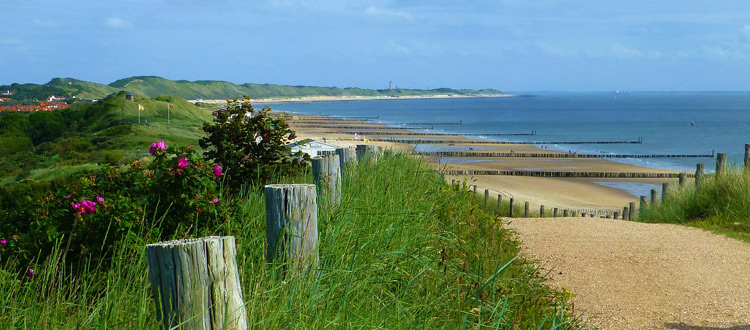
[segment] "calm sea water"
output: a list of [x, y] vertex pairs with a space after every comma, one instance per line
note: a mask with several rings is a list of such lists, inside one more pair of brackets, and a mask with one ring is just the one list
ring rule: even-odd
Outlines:
[[[744, 156], [744, 143], [750, 143], [750, 93], [740, 92], [670, 93], [649, 92], [629, 93], [544, 93], [505, 98], [478, 98], [407, 100], [293, 103], [271, 105], [273, 110], [344, 117], [379, 116], [374, 121], [391, 125], [419, 122], [463, 122], [460, 126], [434, 126], [431, 131], [449, 133], [526, 133], [536, 130], [536, 136], [480, 137], [491, 140], [520, 141], [632, 141], [642, 138], [643, 144], [569, 145], [551, 145], [547, 147], [559, 150], [586, 153], [638, 154], [710, 154], [714, 151], [728, 153], [730, 163], [741, 164]], [[615, 160], [649, 167], [693, 171], [697, 162], [705, 162], [707, 170], [713, 170], [716, 161], [712, 158], [664, 158], [660, 159], [623, 159]]]

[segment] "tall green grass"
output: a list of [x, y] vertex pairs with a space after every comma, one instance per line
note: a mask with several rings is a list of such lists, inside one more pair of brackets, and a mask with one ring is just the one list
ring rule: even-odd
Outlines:
[[[319, 265], [299, 274], [279, 277], [265, 259], [265, 208], [261, 187], [250, 188], [234, 198], [239, 202], [240, 214], [212, 232], [235, 235], [238, 246], [238, 262], [249, 323], [252, 328], [308, 328], [459, 329], [572, 329], [580, 326], [566, 308], [568, 293], [550, 289], [530, 262], [519, 256], [519, 246], [497, 219], [481, 209], [470, 193], [456, 186], [450, 187], [420, 159], [404, 155], [386, 153], [377, 164], [363, 164], [344, 176], [342, 203], [338, 208], [322, 200], [319, 205]], [[89, 270], [82, 274], [71, 274], [54, 257], [31, 279], [0, 271], [0, 324], [18, 328], [74, 328], [91, 329], [158, 328], [148, 279], [144, 248], [152, 239], [132, 236], [117, 252], [106, 272], [96, 265], [87, 265]], [[310, 183], [310, 174], [293, 181]]]
[[684, 224], [698, 227], [724, 234], [750, 242], [750, 173], [740, 168], [730, 168], [720, 175], [707, 175], [702, 178], [699, 186], [691, 183], [680, 187], [667, 196], [666, 200], [646, 207], [640, 211], [638, 220], [648, 222], [663, 222]]

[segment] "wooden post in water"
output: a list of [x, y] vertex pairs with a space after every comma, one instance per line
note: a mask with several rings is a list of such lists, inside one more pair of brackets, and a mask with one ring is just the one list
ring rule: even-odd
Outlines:
[[679, 186], [683, 186], [685, 184], [686, 180], [686, 174], [684, 173], [679, 173], [678, 176], [678, 180]]
[[312, 164], [313, 180], [316, 186], [317, 192], [319, 195], [324, 196], [335, 206], [340, 205], [341, 199], [341, 191], [342, 187], [341, 176], [340, 163], [338, 154], [333, 156], [319, 157], [312, 159]]
[[380, 148], [376, 145], [357, 145], [356, 147], [357, 161], [360, 163], [370, 161], [377, 162], [378, 157], [380, 153]]
[[717, 153], [716, 156], [716, 165], [715, 172], [717, 176], [724, 174], [726, 171], [726, 166], [727, 166], [726, 162], [727, 158], [727, 154], [725, 153]]
[[317, 206], [315, 185], [305, 184], [274, 184], [265, 186], [265, 195], [267, 228], [266, 232], [267, 240], [267, 261], [283, 265], [282, 272], [288, 270], [297, 271], [302, 270], [317, 263], [318, 259], [317, 247], [318, 243]]
[[745, 148], [744, 165], [745, 170], [750, 170], [750, 144], [745, 144]]
[[558, 208], [556, 207], [554, 208], [553, 209], [553, 217], [558, 217]]
[[217, 329], [247, 329], [248, 327], [240, 280], [237, 268], [235, 241], [234, 237], [211, 237], [155, 243], [146, 246], [148, 270], [151, 287], [157, 310], [157, 318], [162, 321], [165, 329], [176, 328], [210, 330]]
[[700, 186], [700, 181], [704, 173], [704, 163], [698, 163], [696, 166], [695, 179], [696, 185], [699, 186]]
[[634, 221], [635, 217], [635, 211], [636, 207], [635, 206], [635, 202], [630, 202], [629, 205], [628, 216], [628, 220], [630, 221]]
[[541, 218], [545, 217], [545, 210], [544, 205], [541, 205], [540, 208], [540, 217], [543, 217]]
[[488, 205], [489, 194], [489, 190], [487, 189], [485, 189], [484, 196], [484, 207], [486, 208]]
[[658, 189], [654, 189], [656, 188], [650, 190], [650, 195], [651, 205], [656, 205], [656, 204], [658, 201]]
[[524, 218], [528, 218], [529, 216], [529, 209], [530, 207], [529, 202], [525, 202], [524, 205]]
[[511, 197], [509, 200], [510, 207], [509, 208], [509, 216], [512, 217], [514, 216], [514, 198]]

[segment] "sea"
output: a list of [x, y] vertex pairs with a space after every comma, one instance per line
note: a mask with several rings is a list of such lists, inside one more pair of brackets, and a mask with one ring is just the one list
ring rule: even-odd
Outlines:
[[[698, 154], [727, 153], [729, 163], [742, 166], [744, 156], [744, 145], [750, 142], [750, 92], [593, 92], [589, 93], [517, 93], [512, 97], [487, 98], [409, 99], [394, 98], [385, 100], [288, 103], [270, 104], [272, 109], [279, 111], [346, 118], [361, 117], [375, 117], [371, 121], [397, 127], [413, 123], [434, 123], [434, 125], [423, 125], [414, 131], [481, 135], [468, 137], [480, 139], [523, 142], [534, 141], [643, 141], [638, 144], [548, 144], [547, 148], [566, 152], [620, 154]], [[647, 167], [672, 170], [695, 171], [696, 163], [704, 163], [708, 173], [714, 170], [716, 158], [611, 158], [611, 160]], [[484, 136], [480, 134], [536, 133], [532, 136]], [[421, 145], [425, 148], [443, 148], [427, 145]], [[457, 122], [461, 125], [439, 125]]]

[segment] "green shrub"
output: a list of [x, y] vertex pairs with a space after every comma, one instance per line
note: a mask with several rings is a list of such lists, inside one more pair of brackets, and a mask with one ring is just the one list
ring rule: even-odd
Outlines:
[[236, 100], [229, 102], [227, 109], [219, 112], [213, 124], [206, 123], [203, 127], [208, 136], [200, 140], [200, 146], [206, 150], [205, 155], [206, 159], [225, 166], [228, 186], [236, 191], [245, 183], [264, 184], [275, 175], [291, 175], [299, 172], [309, 163], [309, 156], [300, 152], [293, 155], [287, 145], [296, 135], [288, 126], [283, 118], [270, 116], [271, 109], [266, 107], [261, 110], [254, 110], [247, 96], [243, 101]]

